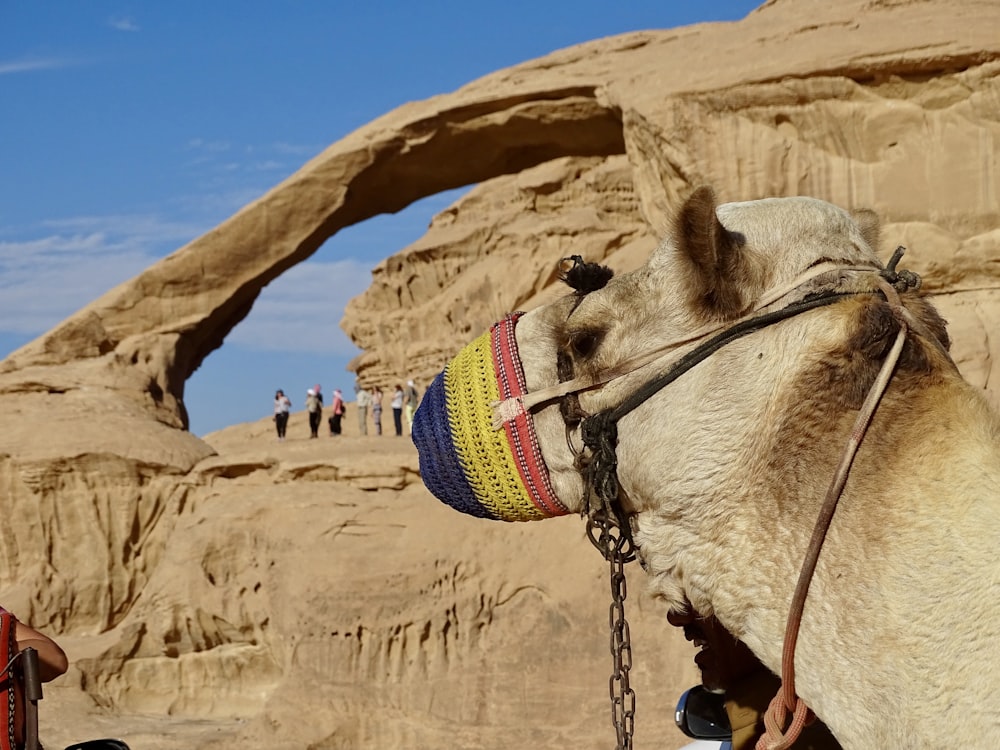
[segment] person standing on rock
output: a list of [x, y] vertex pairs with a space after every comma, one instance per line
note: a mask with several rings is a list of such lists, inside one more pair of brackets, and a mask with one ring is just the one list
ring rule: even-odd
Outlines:
[[290, 399], [284, 393], [280, 388], [276, 393], [274, 401], [274, 418], [277, 434], [278, 441], [284, 441], [291, 405]]
[[402, 436], [402, 416], [404, 397], [404, 392], [401, 386], [397, 384], [391, 401], [391, 405], [393, 412], [395, 431], [396, 436]]
[[358, 390], [356, 396], [356, 404], [358, 412], [359, 434], [363, 436], [367, 436], [367, 415], [369, 407], [372, 402], [372, 397], [369, 391], [362, 386]]
[[331, 436], [336, 436], [342, 434], [342, 418], [346, 410], [341, 391], [340, 389], [335, 389], [332, 405], [332, 414], [329, 420], [330, 430]]
[[413, 416], [416, 409], [419, 404], [419, 394], [412, 379], [407, 381], [407, 386], [404, 392], [404, 401], [408, 433], [412, 435], [412, 430]]
[[322, 415], [322, 399], [313, 388], [307, 390], [306, 407], [308, 415], [311, 438], [317, 438]]
[[383, 393], [380, 387], [376, 385], [373, 389], [371, 397], [372, 403], [372, 413], [373, 421], [377, 435], [381, 436], [382, 432], [381, 418], [382, 412], [382, 407]]

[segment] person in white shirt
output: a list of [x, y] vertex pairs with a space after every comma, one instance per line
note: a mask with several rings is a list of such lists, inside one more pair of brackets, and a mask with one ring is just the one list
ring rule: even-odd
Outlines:
[[291, 404], [290, 399], [284, 394], [283, 390], [278, 389], [275, 395], [274, 404], [274, 418], [277, 434], [278, 441], [284, 441], [286, 434], [287, 423], [288, 423]]
[[391, 402], [395, 426], [395, 432], [397, 436], [402, 436], [402, 415], [404, 396], [403, 388], [397, 384]]

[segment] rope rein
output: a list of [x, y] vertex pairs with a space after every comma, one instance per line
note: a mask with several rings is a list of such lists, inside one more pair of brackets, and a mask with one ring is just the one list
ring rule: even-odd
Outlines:
[[[880, 278], [880, 286], [900, 327], [892, 347], [866, 397], [853, 426], [839, 464], [826, 494], [809, 543], [794, 592], [786, 625], [781, 667], [781, 688], [770, 704], [765, 715], [765, 732], [756, 743], [756, 750], [785, 750], [793, 744], [803, 729], [812, 719], [812, 712], [795, 692], [794, 655], [806, 599], [814, 571], [828, 530], [858, 450], [881, 399], [887, 389], [903, 348], [908, 331], [908, 324], [898, 310], [902, 309], [898, 294], [892, 285]], [[789, 711], [793, 713], [793, 720], [786, 730], [782, 730]]]
[[672, 366], [668, 372], [642, 386], [616, 407], [610, 410], [609, 419], [616, 422], [642, 404], [650, 397], [720, 349], [745, 335], [761, 330], [773, 324], [833, 303], [860, 292], [822, 292], [772, 312], [764, 314], [742, 321], [718, 334], [686, 354]]

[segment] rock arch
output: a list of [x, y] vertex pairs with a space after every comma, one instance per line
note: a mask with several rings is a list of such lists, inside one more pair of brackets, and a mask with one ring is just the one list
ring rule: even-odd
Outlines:
[[[739, 23], [704, 24], [677, 31], [635, 32], [574, 47], [486, 76], [452, 93], [406, 104], [341, 139], [276, 187], [209, 232], [109, 292], [0, 362], [0, 395], [104, 393], [127, 422], [138, 418], [174, 430], [188, 426], [183, 400], [185, 381], [248, 313], [263, 286], [310, 255], [338, 230], [380, 213], [397, 211], [421, 197], [523, 169], [562, 156], [603, 156], [627, 153], [644, 219], [657, 228], [685, 189], [701, 181], [718, 186], [723, 200], [806, 193], [844, 205], [871, 204], [892, 222], [937, 215], [957, 241], [988, 232], [997, 213], [995, 144], [997, 125], [991, 104], [1000, 58], [995, 3], [966, 0], [945, 11], [926, 3], [902, 11], [855, 1], [829, 9], [802, 26], [793, 2], [770, 1]], [[878, 136], [878, 129], [907, 157], [872, 160], [864, 144]], [[773, 121], [779, 109], [792, 126], [812, 128], [816, 142], [793, 142]], [[50, 456], [89, 444], [68, 435], [53, 448], [46, 439], [37, 449]], [[935, 100], [921, 98], [921, 82], [931, 80], [942, 88]], [[915, 190], [919, 175], [938, 176], [927, 189]], [[133, 457], [134, 446], [125, 440], [114, 449]]]
[[[276, 611], [300, 629], [306, 601], [272, 585], [256, 600], [256, 579], [242, 592], [207, 581], [193, 599], [178, 581], [177, 568], [251, 559], [257, 539], [231, 535], [235, 521], [269, 525], [247, 512], [247, 497], [267, 510], [303, 472], [336, 476], [336, 466], [283, 465], [265, 454], [229, 459], [184, 429], [183, 382], [248, 312], [262, 286], [314, 252], [332, 233], [379, 213], [397, 210], [423, 195], [519, 170], [564, 155], [626, 154], [630, 211], [656, 230], [686, 187], [703, 181], [716, 186], [722, 200], [808, 193], [845, 206], [872, 205], [887, 223], [882, 236], [908, 246], [907, 267], [920, 273], [950, 319], [959, 366], [994, 395], [1000, 345], [991, 333], [1000, 303], [1000, 201], [1000, 34], [1000, 5], [991, 0], [907, 4], [856, 0], [825, 4], [770, 0], [741, 22], [629, 34], [574, 47], [485, 77], [451, 94], [405, 105], [337, 142], [281, 184], [213, 230], [111, 291], [0, 363], [0, 584], [4, 605], [41, 628], [80, 635], [101, 658], [80, 667], [89, 685], [113, 702], [121, 698], [110, 677], [129, 666], [135, 706], [158, 711], [178, 693], [202, 696], [214, 685], [221, 705], [250, 685], [292, 702], [303, 696], [300, 675], [275, 631], [262, 626]], [[302, 559], [287, 552], [300, 542], [292, 526], [278, 528], [275, 569], [298, 576]], [[341, 599], [351, 576], [333, 564], [319, 566], [316, 590]], [[187, 685], [145, 688], [152, 669], [171, 676], [187, 670]], [[479, 663], [463, 673], [491, 677], [510, 665], [502, 648], [502, 669]], [[404, 604], [415, 597], [401, 576], [392, 589]], [[464, 529], [444, 534], [464, 538], [470, 551], [482, 544]], [[310, 691], [307, 705], [330, 704], [329, 693]], [[356, 670], [341, 678], [351, 688], [369, 678]], [[592, 211], [593, 195], [582, 189], [573, 200]], [[401, 724], [375, 721], [384, 740]], [[425, 674], [412, 685], [423, 702], [428, 685]], [[319, 505], [302, 523], [328, 516], [329, 508]], [[356, 313], [356, 320], [383, 314], [373, 305]], [[469, 583], [471, 615], [482, 601]], [[233, 624], [220, 636], [215, 614]], [[205, 546], [217, 550], [213, 560], [199, 560]], [[453, 695], [472, 693], [459, 678]], [[331, 480], [328, 493], [341, 492], [344, 483]], [[536, 185], [558, 182], [547, 172]], [[371, 716], [364, 704], [350, 715]], [[271, 728], [275, 712], [261, 719]]]
[[600, 156], [625, 153], [621, 114], [601, 96], [601, 86], [590, 84], [537, 89], [513, 95], [471, 97], [458, 93], [404, 106], [335, 143], [286, 180], [212, 230], [91, 303], [46, 334], [12, 354], [0, 366], [0, 372], [32, 371], [40, 375], [39, 389], [56, 390], [83, 385], [64, 382], [52, 367], [73, 361], [101, 360], [104, 366], [87, 368], [105, 386], [111, 369], [116, 383], [123, 369], [133, 373], [124, 379], [141, 390], [161, 421], [175, 427], [188, 427], [183, 398], [185, 381], [248, 313], [263, 287], [292, 266], [308, 258], [336, 231], [382, 213], [396, 212], [422, 197], [520, 170], [560, 156]]

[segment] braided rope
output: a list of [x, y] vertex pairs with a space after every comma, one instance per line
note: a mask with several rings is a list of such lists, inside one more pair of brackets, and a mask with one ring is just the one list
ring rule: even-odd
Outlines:
[[755, 750], [786, 750], [793, 745], [800, 735], [802, 730], [812, 722], [815, 717], [809, 708], [800, 698], [796, 698], [791, 723], [786, 731], [782, 729], [788, 717], [789, 708], [785, 704], [784, 697], [780, 691], [772, 699], [764, 716], [765, 732], [758, 740], [755, 746]]

